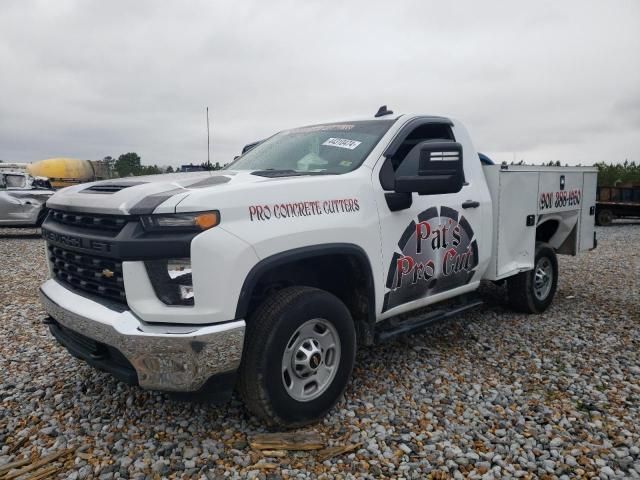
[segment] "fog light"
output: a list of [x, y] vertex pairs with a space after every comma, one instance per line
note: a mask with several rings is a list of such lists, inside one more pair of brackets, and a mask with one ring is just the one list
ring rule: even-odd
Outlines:
[[180, 294], [182, 299], [185, 300], [192, 299], [194, 296], [193, 290], [193, 286], [191, 285], [181, 285], [179, 286], [180, 290]]
[[191, 266], [190, 259], [186, 258], [180, 259], [167, 259], [161, 260], [145, 261], [145, 265], [152, 285], [157, 296], [164, 303], [168, 305], [181, 305], [185, 306], [194, 305], [194, 297]]

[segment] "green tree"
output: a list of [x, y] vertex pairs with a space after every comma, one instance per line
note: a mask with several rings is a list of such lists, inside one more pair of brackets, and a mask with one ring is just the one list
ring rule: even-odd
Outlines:
[[163, 173], [161, 169], [158, 166], [154, 164], [155, 165], [146, 166], [142, 166], [141, 169], [141, 174], [147, 175], [151, 175]]
[[130, 153], [123, 154], [119, 156], [114, 165], [114, 168], [117, 173], [119, 177], [125, 177], [130, 176], [139, 175], [143, 173], [143, 169], [141, 165], [141, 158], [137, 153], [133, 152], [128, 152]]
[[204, 162], [199, 165], [205, 170], [219, 170], [223, 168], [223, 166], [218, 162], [217, 162], [214, 164], [210, 164], [206, 162]]
[[172, 166], [168, 166], [165, 172], [166, 173], [174, 173], [174, 170]]
[[602, 186], [615, 186], [619, 184], [627, 185], [626, 184], [640, 185], [640, 164], [638, 164], [634, 161], [625, 160], [623, 163], [609, 164], [603, 162], [597, 163], [594, 166], [598, 168], [598, 184]]

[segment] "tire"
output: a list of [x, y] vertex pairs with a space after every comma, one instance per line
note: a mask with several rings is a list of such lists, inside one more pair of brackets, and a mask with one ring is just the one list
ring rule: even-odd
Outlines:
[[339, 299], [329, 292], [309, 287], [288, 287], [270, 295], [249, 319], [245, 335], [245, 341], [238, 388], [248, 410], [266, 422], [269, 426], [290, 428], [314, 422], [326, 414], [336, 403], [343, 393], [350, 378], [355, 360], [356, 346], [355, 327], [349, 311]]
[[614, 217], [612, 211], [607, 209], [603, 210], [600, 210], [597, 215], [596, 219], [596, 223], [600, 226], [610, 226], [612, 222]]
[[526, 271], [509, 278], [507, 282], [509, 303], [515, 311], [527, 313], [543, 313], [551, 303], [557, 289], [558, 271], [558, 262], [554, 251], [547, 243], [537, 243], [536, 248], [534, 266], [532, 270]]

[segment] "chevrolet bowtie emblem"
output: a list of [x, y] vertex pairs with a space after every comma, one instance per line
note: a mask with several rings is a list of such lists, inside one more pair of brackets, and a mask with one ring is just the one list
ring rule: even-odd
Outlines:
[[107, 278], [111, 278], [114, 276], [114, 272], [108, 269], [103, 269], [101, 273], [103, 277]]

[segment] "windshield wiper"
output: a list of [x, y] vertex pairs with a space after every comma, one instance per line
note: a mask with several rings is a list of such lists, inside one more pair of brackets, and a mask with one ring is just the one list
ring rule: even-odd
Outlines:
[[253, 175], [272, 178], [280, 177], [295, 176], [300, 174], [296, 171], [291, 169], [266, 169], [262, 170], [257, 170], [251, 173]]
[[252, 172], [252, 176], [253, 175], [271, 178], [294, 176], [315, 175], [332, 174], [331, 172], [319, 171], [299, 171], [291, 169], [265, 169], [263, 170], [257, 170]]

